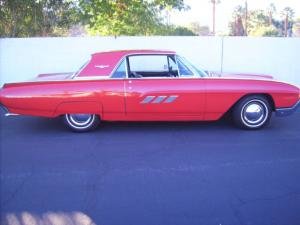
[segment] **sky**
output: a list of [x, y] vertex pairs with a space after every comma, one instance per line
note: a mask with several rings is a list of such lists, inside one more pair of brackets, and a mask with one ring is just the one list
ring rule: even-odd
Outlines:
[[[192, 22], [199, 22], [201, 26], [209, 26], [212, 31], [212, 6], [209, 0], [184, 0], [185, 3], [190, 6], [190, 10], [184, 12], [172, 11], [170, 18], [170, 23], [178, 25], [187, 25]], [[232, 17], [232, 12], [234, 8], [238, 5], [244, 5], [246, 0], [220, 0], [220, 3], [216, 7], [216, 32], [225, 32], [228, 28], [228, 24]], [[265, 10], [271, 3], [275, 4], [277, 12], [280, 12], [284, 8], [288, 6], [294, 9], [295, 13], [295, 18], [300, 17], [300, 0], [247, 0], [249, 10], [256, 9], [261, 9]]]

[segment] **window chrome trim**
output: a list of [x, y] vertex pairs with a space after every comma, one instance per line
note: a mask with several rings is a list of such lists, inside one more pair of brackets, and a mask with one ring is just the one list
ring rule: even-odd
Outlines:
[[179, 70], [178, 61], [179, 61], [183, 64], [191, 71], [193, 75], [191, 76], [185, 75], [187, 76], [183, 75], [180, 74], [179, 77], [191, 77], [189, 78], [196, 77], [203, 77], [194, 69], [196, 68], [194, 68], [189, 65], [188, 65], [183, 61], [187, 61], [190, 64], [195, 67], [193, 64], [186, 59], [185, 58], [178, 55], [176, 55], [176, 60], [178, 68], [178, 72]]
[[178, 55], [176, 53], [175, 57], [175, 61], [177, 66], [178, 72], [178, 78], [182, 76], [181, 75], [178, 64], [178, 58], [177, 60]]
[[123, 79], [127, 77], [127, 63], [125, 63], [125, 71], [126, 69], [125, 73], [126, 73], [125, 77], [121, 78], [114, 78], [112, 77], [113, 75], [116, 71], [126, 58], [124, 55], [116, 65], [110, 74], [111, 75], [106, 76], [110, 79]]
[[[89, 64], [92, 58], [92, 56], [85, 65], [80, 71], [76, 71], [72, 77], [69, 79], [74, 80], [95, 80], [100, 79], [98, 80], [113, 79], [117, 80], [126, 79], [183, 79], [202, 78], [206, 78], [199, 75], [201, 74], [195, 74], [195, 71], [183, 62], [180, 60], [181, 56], [180, 56], [175, 52], [173, 53], [132, 53], [123, 55], [113, 69], [109, 75], [97, 76], [86, 76], [78, 77], [78, 76], [83, 69]], [[143, 77], [141, 78], [129, 77], [127, 61], [128, 57], [133, 56], [139, 56], [139, 55], [143, 56], [144, 55], [162, 55], [166, 56], [166, 57], [171, 55], [175, 57], [175, 61], [178, 69], [178, 77]], [[126, 70], [126, 77], [122, 78], [114, 78], [112, 77], [115, 71], [116, 71], [123, 61], [124, 60], [126, 60], [125, 66]], [[182, 76], [179, 69], [178, 64], [178, 60], [177, 58], [186, 66], [190, 69], [193, 74], [193, 76]]]
[[135, 77], [129, 78], [127, 61], [128, 57], [133, 56], [137, 56], [142, 55], [140, 56], [147, 55], [166, 55], [164, 56], [172, 55], [176, 56], [176, 53], [171, 54], [167, 53], [133, 53], [131, 54], [127, 54], [122, 57], [116, 65], [109, 76], [109, 78], [116, 79], [122, 79], [120, 78], [112, 78], [113, 73], [114, 73], [122, 62], [124, 60], [126, 60], [125, 66], [126, 68], [126, 75], [125, 79], [146, 79], [144, 78], [133, 78]]
[[[81, 77], [76, 77], [72, 80], [105, 80], [110, 78], [107, 76], [83, 76]], [[118, 78], [114, 78], [112, 79], [116, 79]], [[119, 77], [118, 79], [120, 79]]]

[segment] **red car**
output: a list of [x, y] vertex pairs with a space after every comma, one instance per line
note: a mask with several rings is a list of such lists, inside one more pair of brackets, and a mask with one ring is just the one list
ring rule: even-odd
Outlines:
[[256, 129], [264, 127], [269, 121], [273, 111], [278, 116], [290, 115], [300, 104], [300, 92], [298, 87], [285, 83], [273, 80], [272, 76], [258, 75], [226, 75], [209, 73], [194, 66], [184, 58], [171, 51], [141, 50], [129, 50], [125, 51], [112, 51], [93, 54], [87, 63], [75, 73], [47, 74], [41, 74], [34, 80], [26, 82], [5, 84], [0, 91], [0, 103], [6, 111], [6, 115], [18, 115], [16, 114], [49, 117], [55, 117], [62, 116], [68, 126], [75, 131], [85, 131], [93, 129], [102, 121], [211, 121], [218, 120], [227, 112], [231, 113], [233, 120], [238, 127], [249, 129]]

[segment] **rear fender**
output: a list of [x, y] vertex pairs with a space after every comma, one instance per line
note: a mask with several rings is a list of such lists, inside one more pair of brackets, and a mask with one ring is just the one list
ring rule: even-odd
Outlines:
[[102, 104], [100, 102], [90, 101], [71, 101], [69, 102], [63, 102], [58, 105], [54, 113], [54, 116], [58, 116], [66, 114], [86, 113], [87, 114], [96, 114], [101, 116], [103, 112]]

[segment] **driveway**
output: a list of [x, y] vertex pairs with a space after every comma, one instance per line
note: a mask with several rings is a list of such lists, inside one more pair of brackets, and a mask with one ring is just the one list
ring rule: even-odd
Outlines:
[[0, 115], [1, 137], [1, 224], [18, 225], [37, 225], [42, 224], [65, 225], [86, 225], [90, 224], [105, 225], [233, 225], [295, 225], [300, 224], [300, 111], [291, 116], [284, 118], [273, 117], [270, 126], [265, 129], [257, 131], [247, 131], [236, 129], [226, 120], [210, 123], [104, 123], [95, 132], [78, 134], [67, 131], [58, 119], [51, 119], [27, 117], [5, 117]]

